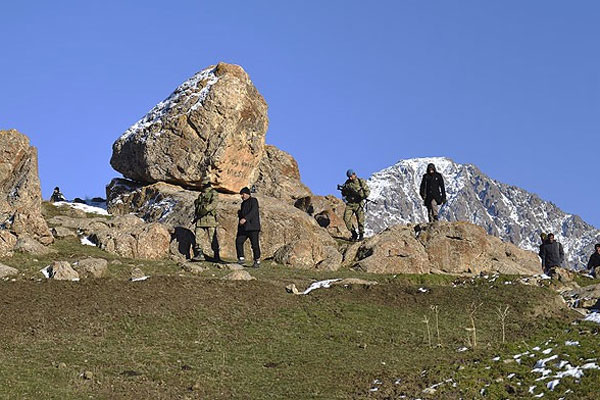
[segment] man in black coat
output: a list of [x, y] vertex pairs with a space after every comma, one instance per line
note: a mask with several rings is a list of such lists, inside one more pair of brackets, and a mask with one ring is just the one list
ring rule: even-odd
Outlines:
[[243, 264], [245, 260], [244, 253], [244, 244], [247, 239], [250, 239], [254, 260], [253, 267], [258, 268], [260, 265], [260, 255], [259, 235], [261, 227], [260, 221], [258, 200], [251, 196], [250, 190], [245, 186], [240, 192], [242, 199], [241, 207], [238, 213], [239, 222], [236, 240], [236, 250], [239, 264]]
[[445, 187], [443, 178], [441, 174], [437, 172], [434, 164], [430, 163], [427, 167], [427, 173], [423, 175], [420, 187], [420, 195], [424, 202], [424, 204], [427, 208], [429, 222], [433, 222], [438, 220], [438, 206], [447, 202]]
[[540, 256], [542, 261], [542, 266], [544, 273], [550, 276], [554, 274], [555, 268], [561, 267], [564, 260], [564, 253], [562, 245], [557, 241], [555, 239], [553, 234], [549, 233], [547, 236], [547, 241], [543, 244], [540, 252]]
[[595, 245], [595, 251], [591, 256], [587, 265], [588, 270], [589, 269], [591, 274], [598, 278], [598, 274], [600, 270], [598, 267], [600, 267], [600, 243]]

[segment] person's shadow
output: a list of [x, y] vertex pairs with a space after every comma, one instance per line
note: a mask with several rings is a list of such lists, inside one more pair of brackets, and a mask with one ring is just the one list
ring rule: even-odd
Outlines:
[[193, 249], [195, 245], [195, 235], [190, 229], [180, 226], [175, 228], [171, 237], [171, 241], [177, 241], [177, 249], [180, 254], [184, 255], [186, 259], [191, 259], [193, 255]]

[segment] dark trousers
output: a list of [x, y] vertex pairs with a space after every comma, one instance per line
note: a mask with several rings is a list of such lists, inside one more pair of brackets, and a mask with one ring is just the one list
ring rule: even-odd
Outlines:
[[259, 235], [260, 231], [238, 231], [236, 239], [236, 250], [238, 259], [244, 257], [244, 243], [249, 237], [253, 253], [254, 260], [259, 260], [261, 255], [259, 241]]

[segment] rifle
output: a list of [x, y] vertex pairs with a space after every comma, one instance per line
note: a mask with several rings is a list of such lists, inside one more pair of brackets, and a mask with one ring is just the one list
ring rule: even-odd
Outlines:
[[[346, 196], [343, 195], [343, 191], [345, 190], [345, 184], [340, 185], [339, 183], [337, 186], [337, 190], [341, 191], [342, 193], [342, 198], [345, 202], [346, 200]], [[372, 203], [376, 205], [378, 204], [376, 201], [366, 198], [362, 200], [366, 202], [364, 203]]]

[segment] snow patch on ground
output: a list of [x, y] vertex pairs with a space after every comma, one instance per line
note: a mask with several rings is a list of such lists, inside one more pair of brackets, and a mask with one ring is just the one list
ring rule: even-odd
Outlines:
[[320, 281], [315, 282], [310, 285], [302, 294], [306, 295], [314, 290], [322, 288], [330, 288], [332, 283], [342, 280], [339, 278], [335, 278], [337, 279], [332, 279]]
[[[111, 214], [109, 214], [106, 209], [106, 203], [104, 203], [104, 208], [98, 206], [94, 206], [86, 204], [69, 202], [65, 201], [62, 201], [53, 203], [54, 205], [59, 207], [62, 206], [66, 206], [75, 209], [83, 211], [83, 212], [107, 216]], [[100, 204], [99, 202], [95, 204]]]

